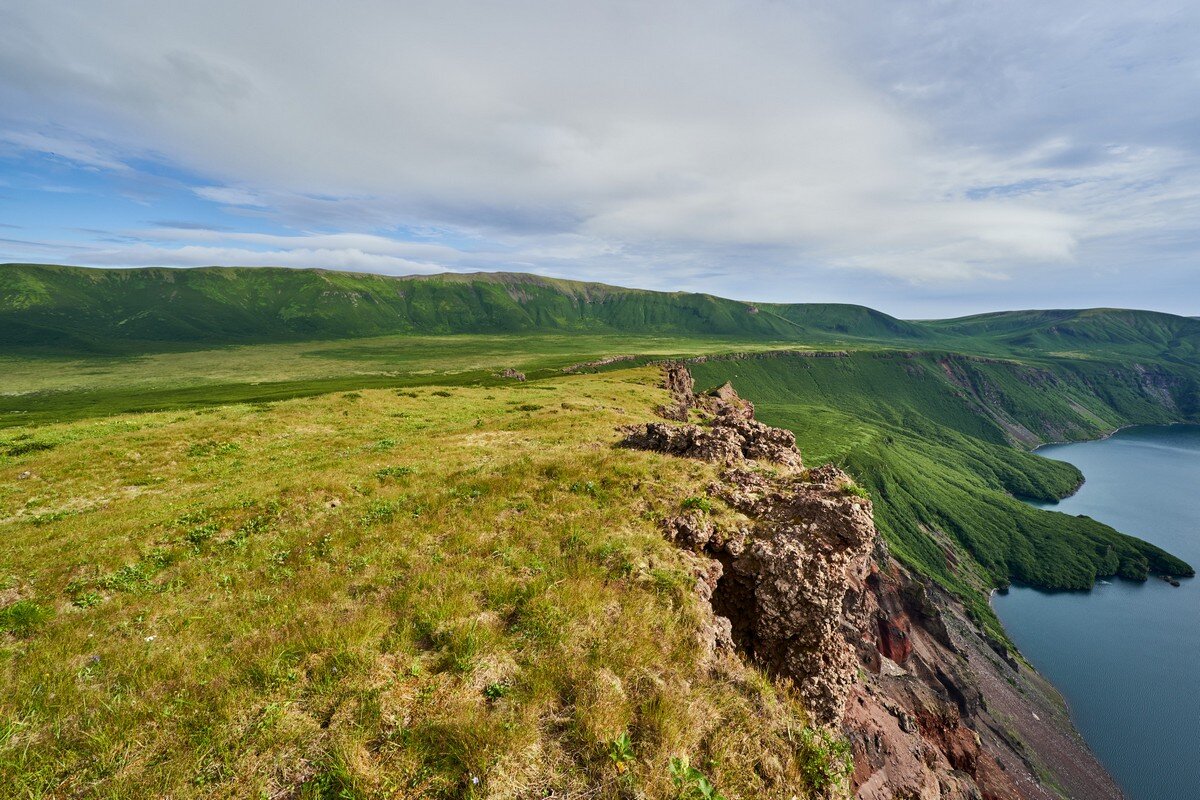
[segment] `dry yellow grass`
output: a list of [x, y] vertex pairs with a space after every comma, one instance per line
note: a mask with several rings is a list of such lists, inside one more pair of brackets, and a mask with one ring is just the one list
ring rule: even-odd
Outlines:
[[[361, 391], [272, 404], [119, 417], [3, 432], [8, 456], [0, 459], [0, 604], [9, 623], [0, 637], [0, 797], [678, 797], [667, 768], [671, 756], [688, 756], [728, 798], [806, 796], [805, 771], [824, 767], [822, 748], [805, 736], [803, 711], [789, 691], [733, 658], [702, 666], [698, 636], [705, 617], [693, 594], [692, 557], [663, 541], [657, 524], [713, 477], [708, 465], [615, 448], [617, 425], [646, 419], [663, 398], [654, 370], [643, 369], [505, 387]], [[628, 734], [632, 760], [610, 757], [612, 741]]]

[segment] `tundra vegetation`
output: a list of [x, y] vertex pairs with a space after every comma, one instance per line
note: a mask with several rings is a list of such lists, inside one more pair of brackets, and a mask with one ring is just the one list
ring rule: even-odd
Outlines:
[[1013, 579], [1051, 588], [1085, 588], [1101, 575], [1191, 574], [1177, 558], [1092, 520], [1032, 509], [1017, 498], [1057, 499], [1081, 479], [1075, 468], [1027, 452], [1041, 441], [1099, 436], [1125, 424], [1200, 420], [1200, 321], [1139, 311], [1015, 312], [940, 322], [907, 323], [858, 306], [755, 304], [513, 275], [399, 279], [292, 270], [107, 271], [0, 265], [0, 612], [0, 785], [14, 796], [518, 797], [546, 791], [613, 797], [788, 797], [839, 791], [847, 752], [837, 738], [813, 728], [789, 685], [735, 660], [706, 665], [691, 557], [662, 540], [659, 521], [682, 510], [720, 518], [731, 512], [706, 494], [713, 466], [612, 447], [618, 425], [646, 421], [667, 398], [651, 360], [699, 357], [691, 367], [700, 388], [731, 381], [766, 423], [793, 429], [809, 467], [831, 460], [856, 477], [844, 491], [872, 497], [880, 530], [904, 564], [962, 597], [979, 623], [1004, 642], [985, 594]]
[[[274, 403], [140, 414], [5, 430], [0, 574], [5, 576], [0, 658], [6, 690], [0, 698], [0, 782], [8, 796], [275, 796], [285, 791], [311, 797], [572, 795], [677, 797], [714, 787], [727, 797], [789, 796], [842, 768], [788, 686], [733, 661], [714, 671], [700, 651], [704, 616], [694, 594], [691, 556], [664, 541], [658, 524], [713, 479], [713, 465], [612, 447], [618, 425], [643, 420], [663, 396], [651, 367], [505, 387], [361, 391]], [[671, 759], [686, 759], [700, 773], [680, 790]]]

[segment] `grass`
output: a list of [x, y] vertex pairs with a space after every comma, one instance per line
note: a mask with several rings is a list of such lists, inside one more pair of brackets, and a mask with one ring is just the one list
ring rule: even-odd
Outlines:
[[[720, 516], [703, 489], [714, 475], [706, 465], [611, 448], [616, 425], [645, 419], [664, 398], [648, 359], [743, 352], [747, 360], [710, 360], [693, 368], [701, 387], [732, 380], [765, 422], [793, 429], [810, 465], [834, 460], [857, 477], [843, 491], [873, 499], [878, 525], [901, 561], [960, 596], [980, 625], [1002, 640], [986, 591], [1012, 580], [1053, 588], [1087, 589], [1097, 577], [1191, 570], [1168, 554], [1092, 520], [1039, 511], [1020, 500], [1061, 498], [1079, 483], [1078, 470], [1028, 453], [1037, 442], [1095, 437], [1124, 424], [1200, 420], [1200, 321], [1120, 310], [1012, 312], [936, 322], [907, 323], [858, 306], [745, 304], [702, 295], [663, 294], [515, 275], [445, 276], [414, 280], [291, 270], [107, 271], [0, 266], [0, 511], [0, 671], [0, 791], [15, 797], [100, 796], [511, 797], [586, 794], [597, 797], [788, 797], [824, 792], [846, 774], [845, 744], [809, 727], [791, 689], [733, 661], [701, 667], [692, 557], [663, 542], [657, 520], [681, 508]], [[564, 376], [564, 366], [633, 355], [586, 375]], [[823, 351], [825, 359], [768, 353], [777, 349]], [[498, 376], [506, 367], [526, 373], [524, 384]]]
[[873, 498], [877, 523], [896, 557], [962, 598], [978, 622], [1002, 640], [1005, 635], [987, 603], [988, 590], [1014, 581], [1054, 589], [1088, 589], [1098, 578], [1114, 575], [1143, 579], [1150, 573], [1189, 574], [1192, 568], [1153, 545], [1121, 534], [1098, 521], [1038, 510], [1019, 498], [1054, 500], [1072, 492], [1083, 478], [1073, 466], [1031, 454], [1015, 443], [1098, 436], [1128, 422], [1167, 422], [1180, 418], [1187, 383], [1182, 383], [1180, 403], [1168, 403], [1156, 388], [1143, 386], [1140, 371], [1111, 364], [1031, 365], [933, 354], [858, 353], [842, 359], [778, 358], [709, 362], [693, 366], [698, 386], [713, 386], [730, 379], [739, 392], [756, 403], [759, 420], [792, 429], [809, 466], [831, 460], [854, 474], [859, 482], [845, 491]]
[[779, 347], [780, 343], [699, 336], [552, 334], [520, 335], [388, 336], [338, 341], [229, 346], [177, 352], [101, 355], [9, 351], [0, 355], [0, 428], [119, 414], [208, 407], [223, 403], [272, 402], [333, 392], [388, 387], [433, 386], [440, 392], [450, 385], [507, 386], [515, 382], [497, 376], [507, 366], [525, 371], [531, 380], [562, 375], [562, 368], [613, 355], [637, 354], [642, 363], [650, 359]]
[[909, 322], [857, 305], [749, 303], [701, 294], [655, 292], [511, 273], [450, 274], [401, 278], [330, 271], [268, 268], [100, 269], [24, 264], [0, 264], [0, 341], [28, 353], [113, 355], [181, 352], [223, 345], [345, 340], [394, 334], [421, 336], [453, 334], [555, 334], [627, 336], [716, 336], [748, 342], [776, 341], [833, 347], [935, 348], [996, 356], [1052, 354], [1080, 358], [1134, 358], [1193, 365], [1200, 352], [1200, 320], [1153, 312], [1111, 309], [1000, 312], [952, 320]]
[[754, 340], [795, 338], [798, 332], [840, 334], [862, 330], [904, 337], [922, 331], [862, 307], [827, 304], [799, 307], [750, 304], [701, 294], [664, 293], [506, 273], [396, 277], [328, 271], [260, 268], [142, 269], [121, 270], [21, 264], [0, 264], [0, 338], [15, 345], [98, 352], [169, 350], [205, 342], [213, 344], [259, 343], [352, 338], [394, 333], [421, 334], [572, 332], [576, 333], [713, 334]]
[[457, 386], [444, 397], [429, 389], [359, 391], [272, 403], [129, 415], [8, 429], [0, 462], [0, 608], [0, 795], [15, 797], [383, 797], [676, 796], [670, 759], [689, 757], [725, 798], [807, 796], [818, 772], [843, 766], [817, 749], [793, 691], [733, 659], [703, 666], [691, 555], [664, 542], [657, 522], [684, 498], [700, 497], [713, 474], [710, 465], [615, 448], [615, 426], [645, 418], [664, 398], [653, 369], [634, 370], [490, 387]]

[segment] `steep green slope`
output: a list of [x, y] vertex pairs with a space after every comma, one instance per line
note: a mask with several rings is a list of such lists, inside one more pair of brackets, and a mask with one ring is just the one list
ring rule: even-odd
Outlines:
[[1200, 320], [1157, 312], [1116, 309], [1086, 309], [1001, 312], [927, 323], [928, 330], [963, 338], [988, 339], [1014, 349], [1045, 352], [1082, 352], [1112, 355], [1135, 355], [1157, 359], [1164, 358], [1195, 362], [1200, 353]]
[[123, 344], [207, 344], [314, 340], [402, 333], [434, 334], [569, 331], [698, 334], [788, 341], [803, 338], [827, 340], [832, 336], [918, 335], [914, 327], [863, 307], [830, 305], [795, 307], [750, 304], [701, 294], [655, 292], [505, 273], [400, 278], [315, 270], [235, 268], [101, 270], [53, 266], [0, 264], [0, 340], [10, 345], [104, 349]]
[[328, 271], [273, 268], [128, 269], [112, 270], [40, 265], [0, 264], [0, 341], [12, 348], [58, 351], [140, 352], [229, 344], [326, 340], [395, 334], [574, 332], [725, 336], [754, 341], [799, 342], [827, 345], [939, 348], [977, 354], [1034, 356], [1047, 353], [1194, 362], [1200, 354], [1200, 321], [1161, 313], [1110, 309], [1005, 312], [945, 321], [906, 322], [862, 306], [839, 304], [783, 304], [742, 302], [701, 294], [655, 292], [512, 273], [487, 273], [397, 277]]
[[1028, 453], [1013, 442], [1096, 436], [1125, 423], [1196, 419], [1196, 377], [1160, 372], [1151, 377], [1136, 368], [1084, 362], [1047, 367], [945, 354], [859, 353], [840, 358], [760, 357], [742, 360], [712, 360], [692, 366], [698, 385], [717, 385], [729, 379], [743, 396], [755, 401], [762, 421], [794, 430], [809, 463], [832, 460], [859, 477], [875, 499], [877, 522], [899, 558], [966, 599], [983, 622], [991, 624], [982, 591], [1012, 580], [1049, 588], [1085, 589], [1105, 575], [1144, 578], [1151, 573], [1192, 574], [1191, 567], [1154, 546], [1122, 534], [1094, 520], [1044, 512], [1022, 503], [1017, 497], [1050, 500], [1069, 494], [1082, 479], [1075, 467]]

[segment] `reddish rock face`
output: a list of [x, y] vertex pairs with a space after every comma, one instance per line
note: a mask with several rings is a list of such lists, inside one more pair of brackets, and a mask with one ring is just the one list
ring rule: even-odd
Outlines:
[[[815, 722], [840, 728], [850, 742], [855, 760], [850, 788], [857, 800], [1062, 800], [1039, 776], [1048, 771], [1071, 796], [1091, 800], [1120, 800], [1122, 794], [1076, 735], [1056, 691], [971, 623], [961, 604], [936, 586], [909, 574], [890, 554], [874, 526], [870, 502], [847, 490], [852, 479], [831, 464], [805, 471], [792, 433], [757, 423], [753, 409], [728, 384], [707, 395], [695, 396], [691, 377], [682, 364], [668, 364], [664, 381], [674, 400], [661, 411], [670, 418], [685, 420], [695, 410], [705, 425], [652, 423], [623, 429], [623, 445], [725, 464], [720, 480], [708, 490], [750, 520], [736, 530], [720, 530], [706, 514], [684, 514], [665, 521], [664, 532], [673, 542], [700, 555], [695, 592], [714, 612], [705, 643], [708, 652], [736, 647], [744, 656], [797, 684]], [[755, 462], [771, 462], [770, 471], [757, 470]]]
[[880, 654], [890, 659], [898, 665], [903, 665], [911, 654], [913, 647], [908, 635], [912, 625], [904, 613], [899, 613], [886, 617], [882, 617], [877, 620], [879, 635], [877, 647]]

